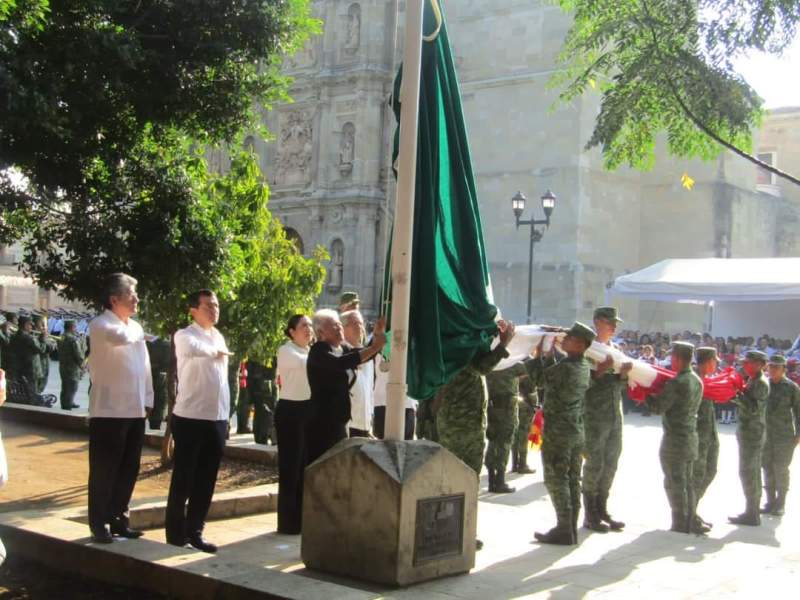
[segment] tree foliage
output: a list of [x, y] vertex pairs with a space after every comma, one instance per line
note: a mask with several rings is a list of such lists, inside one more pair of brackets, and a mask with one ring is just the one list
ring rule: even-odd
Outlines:
[[595, 88], [602, 94], [601, 109], [586, 149], [601, 147], [607, 168], [613, 169], [625, 163], [643, 170], [652, 166], [657, 135], [665, 131], [669, 152], [680, 157], [712, 159], [725, 147], [743, 155], [749, 154], [752, 143], [752, 131], [760, 124], [763, 113], [762, 100], [733, 67], [734, 60], [752, 49], [780, 54], [794, 38], [800, 14], [800, 2], [787, 0], [558, 0], [561, 7], [574, 15], [574, 22], [568, 33], [561, 55], [564, 70], [552, 82], [562, 88], [561, 99], [568, 102]]

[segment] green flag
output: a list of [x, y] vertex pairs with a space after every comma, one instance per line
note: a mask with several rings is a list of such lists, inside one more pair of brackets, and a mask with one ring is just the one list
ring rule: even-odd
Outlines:
[[[443, 16], [435, 40], [423, 42], [412, 260], [408, 366], [407, 379], [409, 396], [422, 400], [430, 398], [459, 371], [464, 368], [478, 351], [486, 351], [496, 330], [495, 318], [497, 311], [492, 300], [476, 191], [458, 84]], [[430, 3], [426, 2], [423, 28], [428, 39], [436, 32], [438, 24]], [[395, 82], [393, 108], [399, 123], [402, 66]], [[387, 281], [384, 288], [389, 294], [390, 266], [387, 262]], [[398, 153], [399, 124], [395, 138], [395, 161]]]

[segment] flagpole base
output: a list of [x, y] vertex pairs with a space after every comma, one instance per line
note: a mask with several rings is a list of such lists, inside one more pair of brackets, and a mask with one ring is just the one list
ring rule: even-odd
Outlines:
[[302, 560], [308, 568], [387, 585], [402, 586], [470, 571], [475, 565], [478, 483], [474, 471], [440, 445], [426, 440], [406, 441], [387, 441], [353, 438], [341, 442], [306, 469], [304, 483], [302, 548]]

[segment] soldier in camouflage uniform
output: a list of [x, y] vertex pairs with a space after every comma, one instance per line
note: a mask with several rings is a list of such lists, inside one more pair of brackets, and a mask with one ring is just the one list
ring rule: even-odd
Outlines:
[[437, 401], [438, 395], [434, 397], [420, 402], [417, 412], [416, 422], [416, 431], [418, 439], [426, 439], [431, 441], [438, 442], [439, 438], [436, 426], [436, 421], [433, 408], [440, 403]]
[[7, 376], [9, 375], [11, 358], [10, 351], [10, 341], [12, 334], [10, 328], [11, 324], [16, 322], [16, 313], [7, 312], [5, 315], [5, 319], [0, 326], [0, 367], [5, 371]]
[[275, 443], [275, 437], [273, 433], [273, 416], [277, 398], [276, 372], [275, 365], [277, 359], [273, 359], [269, 368], [259, 361], [247, 360], [247, 391], [248, 397], [254, 408], [253, 429], [255, 443], [262, 444]]
[[484, 377], [492, 371], [499, 361], [508, 356], [505, 347], [514, 335], [514, 324], [500, 321], [500, 344], [490, 351], [478, 355], [443, 387], [437, 395], [436, 425], [440, 444], [449, 450], [470, 467], [479, 475], [482, 467], [486, 426], [487, 396]]
[[154, 403], [148, 419], [149, 429], [159, 430], [166, 416], [169, 403], [168, 386], [168, 374], [173, 352], [171, 343], [169, 339], [157, 338], [146, 343], [150, 359], [152, 380], [153, 381]]
[[32, 323], [28, 316], [20, 316], [18, 320], [18, 330], [11, 338], [10, 342], [11, 364], [11, 377], [18, 380], [25, 379], [31, 392], [35, 392], [36, 378], [39, 371], [39, 357], [46, 347], [38, 335], [34, 335]]
[[535, 538], [538, 542], [563, 545], [573, 545], [577, 543], [577, 524], [580, 507], [580, 484], [582, 457], [584, 446], [584, 397], [590, 383], [590, 363], [583, 355], [595, 337], [595, 331], [583, 324], [576, 321], [562, 342], [562, 348], [566, 356], [557, 361], [545, 361], [540, 358], [537, 362], [545, 394], [543, 409], [544, 415], [544, 425], [542, 449], [542, 459], [544, 470], [544, 482], [553, 503], [557, 519], [557, 525], [546, 533], [535, 532]]
[[[627, 374], [633, 363], [625, 363], [617, 374], [613, 371], [613, 360], [609, 357], [607, 361], [598, 365], [592, 373], [590, 386], [586, 393], [584, 418], [585, 426], [585, 460], [583, 470], [584, 526], [591, 530], [604, 533], [611, 529], [617, 531], [624, 529], [624, 522], [613, 520], [606, 509], [611, 486], [615, 476], [622, 447], [622, 432], [623, 428], [622, 401], [627, 381]], [[615, 307], [599, 307], [594, 312], [594, 325], [597, 332], [597, 342], [616, 348], [612, 338], [621, 320]]]
[[770, 381], [770, 390], [766, 407], [766, 438], [762, 459], [764, 479], [767, 501], [761, 512], [779, 516], [784, 515], [786, 495], [789, 487], [790, 467], [795, 447], [800, 441], [800, 387], [786, 377], [786, 358], [781, 355], [773, 355], [769, 362], [768, 368]]
[[531, 376], [520, 379], [519, 383], [521, 399], [518, 403], [518, 424], [514, 434], [512, 445], [512, 471], [521, 474], [529, 474], [534, 473], [535, 469], [530, 468], [527, 463], [529, 444], [529, 433], [538, 404], [537, 384]]
[[56, 342], [49, 337], [46, 320], [41, 315], [34, 315], [33, 320], [33, 328], [38, 334], [39, 340], [42, 342], [43, 346], [37, 360], [38, 366], [35, 363], [35, 389], [38, 394], [42, 394], [46, 386], [49, 378], [50, 362], [50, 355], [56, 348]]
[[532, 359], [499, 371], [493, 371], [486, 376], [488, 395], [487, 422], [486, 437], [488, 441], [485, 459], [489, 480], [488, 491], [496, 493], [511, 493], [516, 490], [505, 483], [505, 475], [509, 454], [518, 424], [519, 382], [520, 377], [527, 377], [529, 373], [528, 366], [533, 364]]
[[[698, 454], [697, 459], [693, 462], [694, 510], [694, 529], [699, 532], [706, 532], [710, 530], [711, 524], [699, 517], [696, 511], [697, 505], [716, 475], [719, 452], [719, 441], [716, 421], [714, 401], [704, 397], [700, 405], [697, 416]], [[701, 379], [712, 375], [716, 372], [719, 360], [716, 349], [712, 347], [701, 347], [696, 349], [697, 372]]]
[[662, 414], [663, 435], [659, 454], [664, 477], [664, 486], [672, 513], [672, 531], [684, 533], [698, 532], [693, 514], [695, 504], [693, 481], [693, 461], [697, 459], [698, 451], [697, 416], [702, 400], [702, 381], [691, 369], [694, 346], [687, 342], [674, 342], [671, 351], [671, 367], [677, 374], [675, 378], [667, 381], [661, 393], [647, 398], [647, 405], [653, 413]]
[[85, 357], [85, 350], [83, 344], [76, 334], [76, 324], [74, 320], [64, 320], [64, 333], [58, 344], [59, 374], [61, 381], [60, 403], [62, 410], [69, 410], [80, 407], [74, 401], [80, 380], [83, 374], [83, 365]]
[[749, 378], [745, 391], [733, 401], [738, 409], [737, 439], [739, 447], [739, 474], [746, 501], [746, 512], [734, 517], [729, 517], [729, 522], [740, 525], [756, 526], [760, 525], [760, 502], [762, 491], [761, 473], [763, 448], [765, 439], [766, 419], [766, 406], [769, 393], [769, 383], [763, 372], [768, 356], [761, 351], [747, 351], [743, 365], [745, 374]]

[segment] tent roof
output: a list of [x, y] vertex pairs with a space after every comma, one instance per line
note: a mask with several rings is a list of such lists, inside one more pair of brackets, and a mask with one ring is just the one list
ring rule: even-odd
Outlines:
[[772, 258], [730, 259], [711, 258], [707, 259], [668, 259], [633, 273], [618, 277], [609, 290], [611, 294], [636, 296], [641, 299], [667, 301], [760, 301], [800, 299], [800, 258]]

